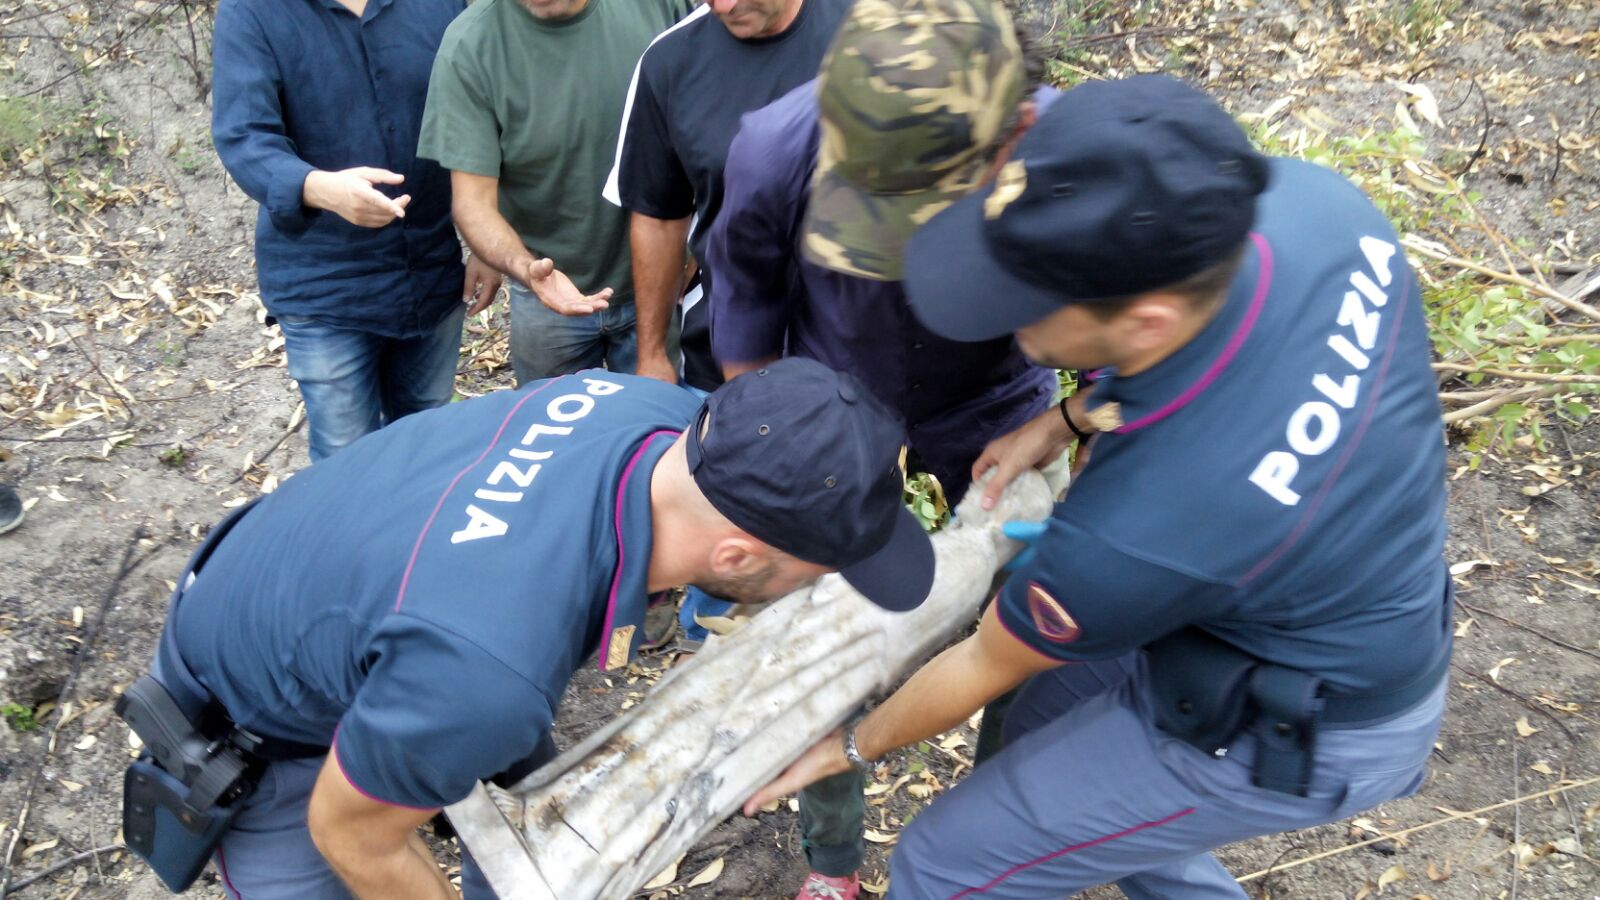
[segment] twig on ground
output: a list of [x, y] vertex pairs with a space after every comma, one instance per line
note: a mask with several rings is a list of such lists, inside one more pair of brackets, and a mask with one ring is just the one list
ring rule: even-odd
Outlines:
[[[1521, 812], [1521, 805], [1517, 804], [1513, 809], [1514, 818], [1513, 827], [1513, 840], [1511, 852], [1512, 880], [1510, 900], [1516, 900], [1520, 880]], [[1513, 734], [1511, 738], [1512, 760], [1512, 796], [1520, 796], [1520, 747], [1517, 736]]]
[[243, 469], [229, 483], [236, 484], [245, 478], [251, 468], [264, 462], [284, 444], [300, 427], [305, 421], [305, 415], [297, 415], [294, 420], [280, 437], [270, 447]]
[[1507, 404], [1525, 399], [1532, 399], [1560, 392], [1563, 388], [1553, 385], [1538, 387], [1524, 387], [1501, 392], [1492, 392], [1490, 397], [1466, 407], [1445, 413], [1442, 417], [1443, 423], [1447, 425], [1461, 422], [1483, 416]]
[[78, 645], [70, 671], [57, 697], [53, 723], [43, 749], [36, 760], [22, 798], [9, 841], [0, 862], [0, 899], [7, 895], [13, 871], [12, 863], [16, 847], [27, 826], [33, 798], [42, 779], [44, 770], [54, 750], [57, 738], [66, 718], [84, 662], [91, 656], [112, 602], [128, 575], [152, 555], [165, 541], [135, 560], [135, 552], [140, 542], [149, 536], [143, 525], [135, 529], [128, 541], [116, 574], [101, 599], [99, 608], [93, 620], [88, 623], [82, 642]]
[[1565, 385], [1582, 384], [1591, 384], [1600, 385], [1600, 375], [1595, 375], [1576, 373], [1552, 373], [1482, 367], [1453, 363], [1440, 362], [1431, 364], [1435, 371], [1458, 372], [1468, 374], [1478, 374], [1512, 380]]
[[1528, 632], [1558, 646], [1577, 652], [1600, 661], [1600, 653], [1568, 643], [1559, 638], [1533, 627], [1494, 612], [1471, 605], [1461, 600], [1457, 596], [1456, 603], [1473, 614], [1487, 616]]
[[1571, 310], [1600, 322], [1600, 310], [1575, 298], [1569, 297], [1535, 281], [1510, 273], [1496, 270], [1472, 261], [1440, 252], [1415, 239], [1402, 238], [1401, 243], [1408, 250], [1446, 264], [1476, 272], [1491, 278], [1520, 286], [1546, 297]]
[[19, 892], [29, 886], [87, 860], [93, 860], [98, 867], [98, 857], [106, 853], [125, 850], [125, 844], [117, 843], [82, 852], [54, 864], [40, 872], [17, 881], [5, 890], [5, 894], [0, 896], [8, 896]]
[[1531, 794], [1517, 797], [1468, 811], [1451, 813], [1439, 819], [1343, 846], [1284, 864], [1274, 869], [1264, 869], [1236, 878], [1237, 883], [1245, 883], [1265, 877], [1273, 871], [1281, 871], [1397, 838], [1402, 837], [1454, 821], [1476, 817], [1489, 812], [1530, 801], [1558, 795], [1580, 788], [1600, 783], [1600, 775]]
[[[1545, 716], [1557, 725], [1569, 739], [1576, 740], [1576, 736], [1566, 724], [1552, 712], [1526, 696], [1505, 686], [1486, 676], [1468, 669], [1452, 661], [1451, 667], [1470, 676], [1502, 693], [1518, 701], [1527, 707]], [[1589, 718], [1580, 714], [1576, 714], [1583, 718]]]

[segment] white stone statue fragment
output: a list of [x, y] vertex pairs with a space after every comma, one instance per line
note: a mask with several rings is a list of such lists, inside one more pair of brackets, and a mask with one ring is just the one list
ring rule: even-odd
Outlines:
[[1000, 566], [1021, 547], [1001, 533], [1002, 522], [1046, 518], [1055, 493], [1039, 473], [1027, 471], [1011, 485], [994, 511], [981, 510], [976, 487], [961, 504], [952, 523], [933, 537], [938, 567], [931, 595], [920, 608], [903, 614], [879, 610], [834, 574], [777, 601], [737, 632], [711, 641], [701, 652], [666, 675], [643, 701], [507, 791], [484, 785], [446, 812], [502, 900], [609, 900], [627, 897], [673, 862], [817, 740], [842, 723], [869, 698], [882, 694], [973, 621]]

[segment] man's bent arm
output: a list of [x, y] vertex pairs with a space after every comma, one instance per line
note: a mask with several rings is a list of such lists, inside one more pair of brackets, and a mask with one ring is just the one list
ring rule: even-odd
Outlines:
[[[866, 758], [875, 759], [893, 750], [948, 731], [1033, 674], [1060, 666], [1063, 662], [1043, 656], [1010, 634], [998, 619], [995, 602], [990, 604], [976, 633], [938, 655], [914, 675], [903, 686], [855, 727], [858, 751]], [[747, 801], [743, 810], [748, 816], [773, 799], [790, 794], [821, 778], [850, 769], [838, 731], [823, 738], [775, 780]]]
[[308, 810], [308, 825], [314, 844], [355, 896], [364, 900], [455, 900], [458, 895], [415, 830], [438, 811], [389, 805], [364, 795], [351, 784], [338, 765], [335, 751], [329, 753], [311, 795]]
[[690, 218], [659, 219], [634, 211], [630, 217], [630, 238], [633, 268], [638, 355], [637, 373], [673, 383], [677, 381], [676, 368], [668, 356], [667, 341], [674, 311], [682, 292], [685, 269], [686, 246]]
[[498, 210], [498, 178], [459, 171], [451, 171], [452, 215], [457, 228], [475, 256], [495, 269], [516, 278], [526, 286], [535, 276], [536, 257], [528, 250], [515, 230]]

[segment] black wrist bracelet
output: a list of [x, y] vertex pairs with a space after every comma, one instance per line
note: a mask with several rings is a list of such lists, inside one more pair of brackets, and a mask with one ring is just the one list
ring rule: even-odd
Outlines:
[[1069, 398], [1064, 396], [1059, 404], [1059, 409], [1062, 417], [1071, 432], [1077, 437], [1079, 441], [1086, 441], [1091, 437], [1091, 433], [1083, 430], [1074, 423], [1068, 411], [1067, 405]]

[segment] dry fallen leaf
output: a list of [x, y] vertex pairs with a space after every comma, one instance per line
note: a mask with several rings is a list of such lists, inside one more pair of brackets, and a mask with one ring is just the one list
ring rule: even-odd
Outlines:
[[1402, 865], [1396, 865], [1391, 867], [1381, 874], [1377, 881], [1379, 893], [1381, 894], [1387, 886], [1396, 882], [1401, 881], [1407, 878], [1408, 874]]
[[1448, 860], [1442, 869], [1430, 861], [1427, 866], [1426, 874], [1429, 880], [1439, 882], [1447, 880], [1450, 876], [1450, 864]]
[[889, 844], [897, 840], [897, 835], [884, 833], [871, 828], [864, 829], [864, 836], [866, 840], [874, 843]]
[[1478, 568], [1484, 568], [1495, 567], [1499, 565], [1497, 562], [1485, 559], [1474, 559], [1452, 564], [1449, 568], [1449, 574], [1453, 576], [1458, 576], [1466, 574]]
[[46, 841], [33, 844], [21, 851], [20, 856], [21, 859], [26, 859], [55, 847], [60, 843], [60, 838], [58, 837]]
[[1503, 658], [1490, 668], [1486, 674], [1493, 681], [1498, 685], [1501, 670], [1506, 666], [1515, 664], [1520, 661], [1515, 658]]
[[718, 857], [687, 882], [688, 887], [702, 886], [710, 883], [720, 876], [724, 867], [724, 857]]
[[1540, 761], [1529, 766], [1530, 769], [1541, 774], [1549, 776], [1553, 776], [1555, 772], [1547, 763]]
[[663, 887], [676, 880], [678, 866], [684, 857], [680, 855], [677, 859], [642, 886], [642, 890], [652, 890]]
[[1529, 722], [1527, 716], [1524, 715], [1517, 720], [1515, 724], [1516, 731], [1520, 737], [1527, 738], [1537, 733], [1541, 730], [1532, 726]]

